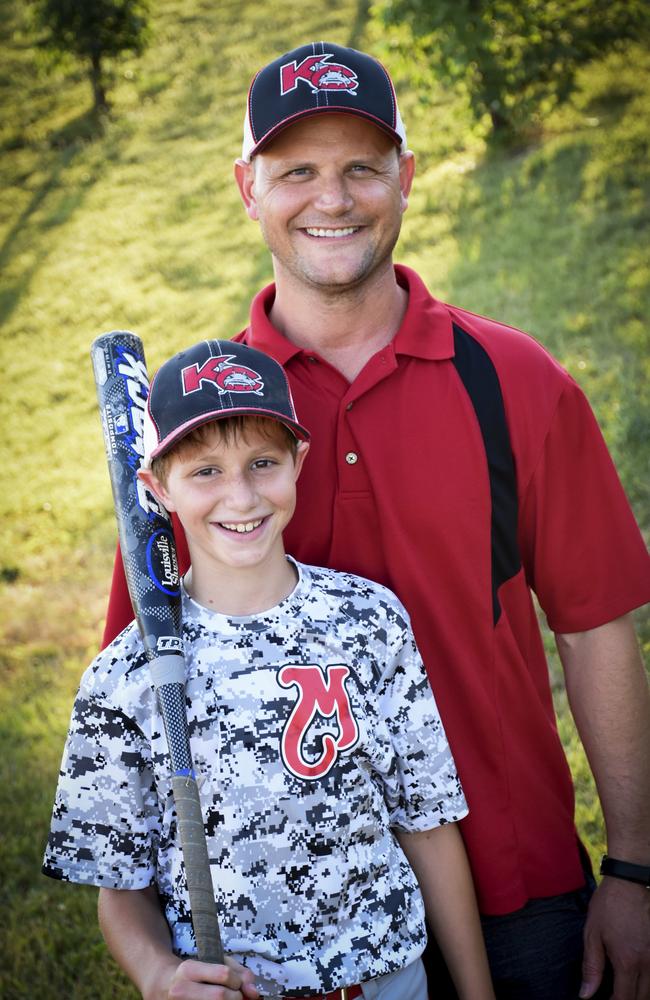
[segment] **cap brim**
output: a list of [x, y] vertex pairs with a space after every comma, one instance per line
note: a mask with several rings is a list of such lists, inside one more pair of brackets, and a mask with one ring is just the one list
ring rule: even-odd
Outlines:
[[149, 468], [153, 460], [161, 457], [166, 453], [179, 441], [193, 430], [205, 424], [213, 421], [222, 420], [235, 416], [253, 416], [271, 419], [284, 425], [300, 441], [308, 442], [311, 436], [308, 430], [289, 418], [279, 414], [275, 411], [265, 411], [257, 406], [252, 408], [243, 407], [233, 408], [226, 411], [221, 410], [205, 413], [177, 427], [152, 450], [150, 454], [144, 456], [143, 468]]
[[316, 107], [305, 109], [290, 116], [277, 123], [260, 141], [249, 149], [242, 152], [242, 159], [248, 163], [252, 157], [263, 150], [280, 134], [300, 120], [318, 115], [330, 113], [363, 119], [368, 121], [389, 137], [402, 153], [407, 151], [406, 137], [401, 135], [381, 119], [365, 111], [350, 109], [349, 105], [340, 106], [330, 104], [326, 107]]

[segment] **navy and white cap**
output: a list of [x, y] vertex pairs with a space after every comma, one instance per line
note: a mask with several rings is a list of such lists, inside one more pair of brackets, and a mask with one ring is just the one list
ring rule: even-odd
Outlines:
[[144, 468], [150, 467], [152, 460], [162, 455], [190, 431], [208, 422], [233, 416], [255, 416], [271, 418], [283, 424], [301, 441], [309, 440], [309, 432], [299, 424], [286, 374], [280, 365], [271, 357], [246, 345], [226, 340], [205, 340], [177, 354], [163, 364], [152, 379], [144, 419]]
[[247, 162], [282, 131], [300, 119], [325, 112], [354, 115], [368, 120], [388, 135], [403, 153], [407, 148], [405, 129], [400, 115], [391, 78], [385, 68], [373, 57], [354, 49], [327, 42], [319, 41], [303, 45], [279, 57], [259, 71], [253, 80], [249, 90], [244, 128], [242, 159]]

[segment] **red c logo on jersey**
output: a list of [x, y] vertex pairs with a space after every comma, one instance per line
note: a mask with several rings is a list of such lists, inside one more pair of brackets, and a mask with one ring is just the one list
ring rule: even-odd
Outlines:
[[314, 94], [320, 91], [347, 91], [353, 93], [358, 89], [358, 79], [356, 73], [346, 66], [342, 64], [326, 62], [334, 55], [331, 53], [320, 56], [308, 56], [299, 64], [294, 61], [283, 65], [280, 70], [281, 78], [281, 97], [296, 88], [301, 80], [309, 86]]
[[[324, 677], [319, 665], [298, 665], [288, 664], [278, 671], [278, 682], [284, 689], [296, 685], [299, 693], [298, 699], [284, 728], [281, 743], [281, 754], [286, 767], [296, 776], [304, 779], [313, 780], [325, 776], [335, 762], [339, 753], [349, 750], [358, 742], [359, 730], [353, 714], [345, 682], [351, 671], [346, 665], [326, 665]], [[338, 736], [327, 733], [323, 738], [323, 752], [318, 760], [310, 762], [303, 755], [302, 744], [307, 731], [317, 711], [324, 717], [335, 717], [338, 727]]]

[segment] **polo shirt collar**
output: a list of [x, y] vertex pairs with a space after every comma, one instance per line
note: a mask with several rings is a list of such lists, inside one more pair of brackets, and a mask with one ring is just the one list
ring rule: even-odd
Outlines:
[[269, 314], [275, 298], [275, 284], [272, 283], [261, 290], [254, 298], [251, 305], [250, 321], [246, 336], [246, 341], [249, 346], [261, 351], [270, 355], [281, 365], [286, 365], [290, 359], [302, 352], [302, 348], [294, 344], [272, 325], [269, 319]]
[[[415, 271], [402, 265], [394, 265], [398, 283], [408, 291], [409, 298], [406, 312], [393, 341], [394, 353], [431, 360], [441, 360], [453, 357], [454, 347], [452, 321], [448, 308], [441, 302], [431, 296], [422, 280]], [[269, 284], [253, 298], [246, 340], [249, 345], [274, 357], [280, 364], [284, 365], [303, 350], [290, 341], [271, 324], [269, 315], [275, 296], [275, 284]]]
[[444, 360], [454, 356], [454, 341], [451, 315], [446, 305], [433, 297], [418, 274], [413, 270], [403, 265], [394, 265], [397, 282], [408, 291], [409, 296], [407, 309], [393, 341], [394, 353], [431, 360]]

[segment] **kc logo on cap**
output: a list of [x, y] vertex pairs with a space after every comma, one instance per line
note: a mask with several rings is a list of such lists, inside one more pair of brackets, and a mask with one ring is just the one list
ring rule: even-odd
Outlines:
[[311, 88], [312, 92], [345, 90], [349, 92], [357, 91], [358, 85], [358, 78], [356, 73], [347, 66], [340, 63], [330, 63], [326, 60], [333, 58], [333, 53], [326, 53], [318, 57], [308, 56], [298, 65], [295, 60], [285, 64], [280, 68], [281, 84], [281, 95], [285, 95], [296, 88], [301, 81], [305, 83]]
[[201, 365], [195, 363], [182, 369], [181, 376], [184, 395], [199, 391], [204, 381], [215, 384], [220, 393], [233, 392], [252, 392], [258, 395], [263, 395], [264, 383], [259, 373], [252, 369], [243, 365], [235, 363], [235, 354], [229, 354], [210, 358]]

